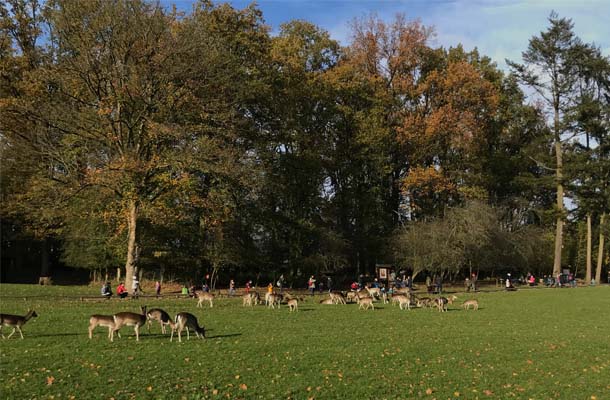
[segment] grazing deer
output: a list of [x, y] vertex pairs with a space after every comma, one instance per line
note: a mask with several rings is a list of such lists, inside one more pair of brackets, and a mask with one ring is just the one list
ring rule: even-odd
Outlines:
[[411, 291], [408, 287], [403, 287], [405, 288], [398, 288], [394, 289], [393, 293], [398, 294], [408, 295], [412, 292]]
[[111, 337], [111, 342], [115, 332], [118, 332], [124, 326], [133, 326], [136, 337], [136, 341], [139, 341], [139, 328], [146, 324], [147, 319], [146, 310], [146, 306], [141, 306], [141, 314], [130, 312], [122, 312], [118, 313], [113, 316], [115, 326], [112, 332]]
[[192, 314], [184, 312], [181, 312], [176, 315], [175, 320], [175, 324], [173, 328], [171, 333], [170, 342], [173, 341], [173, 336], [175, 331], [179, 332], [178, 333], [178, 341], [181, 342], [181, 332], [186, 328], [187, 336], [187, 340], [190, 340], [189, 328], [193, 330], [198, 338], [205, 338], [205, 329], [202, 325], [201, 328], [198, 323], [197, 318]]
[[447, 310], [448, 299], [444, 297], [440, 297], [436, 299], [435, 298], [435, 303], [440, 313], [441, 312], [446, 312]]
[[448, 302], [448, 304], [453, 304], [454, 301], [458, 299], [458, 297], [456, 295], [452, 295], [447, 298]]
[[320, 300], [320, 304], [325, 305], [333, 305], [337, 304], [331, 299], [333, 298], [330, 298], [326, 299]]
[[174, 323], [168, 313], [161, 309], [154, 308], [156, 309], [151, 309], [146, 313], [147, 319], [148, 325], [147, 323], [148, 332], [150, 332], [150, 328], [153, 321], [157, 321], [160, 323], [162, 332], [164, 334], [166, 334], [166, 325], [169, 325], [171, 329], [173, 329]]
[[392, 298], [392, 303], [398, 303], [401, 310], [403, 310], [403, 307], [406, 307], [409, 311], [411, 307], [411, 302], [408, 296], [400, 294], [397, 295], [393, 295]]
[[374, 311], [373, 299], [374, 301], [373, 297], [363, 297], [365, 298], [360, 298], [359, 303], [359, 309], [367, 309], [372, 308]]
[[209, 301], [210, 307], [211, 309], [213, 306], [213, 301], [215, 296], [212, 294], [207, 292], [201, 291], [196, 291], [195, 294], [198, 299], [197, 306], [198, 307], [203, 307], [203, 302], [205, 301]]
[[290, 312], [294, 311], [298, 311], [298, 300], [295, 298], [291, 298], [293, 299], [288, 300], [287, 304], [290, 310]]
[[106, 327], [108, 328], [108, 339], [113, 340], [113, 331], [115, 327], [114, 316], [100, 315], [95, 314], [90, 316], [88, 331], [89, 339], [92, 339], [94, 329], [99, 326]]
[[478, 310], [479, 305], [477, 300], [476, 299], [472, 299], [470, 300], [466, 300], [462, 305], [463, 308], [467, 310], [471, 309], [470, 308], [472, 305], [474, 310]]
[[17, 330], [23, 340], [24, 339], [21, 328], [28, 320], [34, 317], [38, 316], [36, 312], [32, 310], [28, 310], [27, 314], [25, 316], [21, 316], [8, 314], [0, 314], [0, 333], [2, 336], [2, 338], [5, 338], [3, 334], [1, 334], [1, 330], [3, 326], [13, 327], [13, 332], [8, 336], [8, 340]]
[[430, 305], [430, 304], [434, 304], [431, 298], [427, 297], [423, 297], [417, 300], [417, 306], [420, 307], [426, 307]]
[[329, 295], [330, 295], [330, 299], [336, 304], [346, 304], [345, 296], [340, 292], [330, 292]]

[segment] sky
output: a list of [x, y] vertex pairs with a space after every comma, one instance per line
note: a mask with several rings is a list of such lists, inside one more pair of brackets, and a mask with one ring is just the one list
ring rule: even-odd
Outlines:
[[[584, 42], [597, 44], [606, 56], [610, 56], [610, 0], [335, 0], [257, 0], [266, 22], [276, 33], [281, 23], [296, 19], [307, 20], [328, 31], [333, 38], [345, 45], [350, 43], [350, 21], [373, 13], [389, 23], [397, 13], [404, 13], [408, 19], [418, 19], [426, 26], [435, 28], [436, 35], [431, 42], [431, 46], [455, 46], [460, 43], [468, 50], [477, 47], [482, 55], [486, 55], [496, 62], [500, 68], [506, 69], [505, 59], [521, 62], [521, 54], [527, 47], [529, 39], [547, 28], [549, 15], [553, 9], [562, 17], [571, 18], [575, 24], [574, 31]], [[190, 11], [195, 0], [162, 0], [166, 4], [176, 4], [179, 9]], [[229, 0], [235, 8], [243, 8], [252, 2], [244, 0]]]

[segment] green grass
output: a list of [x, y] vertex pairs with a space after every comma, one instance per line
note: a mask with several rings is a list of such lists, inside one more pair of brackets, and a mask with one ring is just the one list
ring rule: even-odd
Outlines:
[[[310, 301], [300, 304], [300, 312], [291, 314], [285, 306], [278, 310], [242, 308], [239, 299], [219, 299], [213, 308], [196, 309], [193, 299], [151, 299], [91, 302], [63, 299], [62, 295], [97, 294], [97, 288], [46, 287], [2, 284], [0, 288], [1, 312], [23, 314], [32, 306], [40, 316], [24, 326], [25, 339], [0, 340], [0, 397], [12, 399], [111, 399], [285, 398], [466, 399], [594, 399], [610, 398], [610, 287], [567, 289], [522, 290], [514, 293], [479, 293], [480, 311], [463, 311], [454, 304], [446, 314], [424, 308], [404, 312], [389, 305], [380, 305], [373, 311], [358, 310], [357, 305], [323, 306]], [[98, 328], [92, 341], [87, 338], [88, 316], [93, 313], [110, 314], [125, 310], [136, 311], [144, 302], [149, 307], [162, 307], [171, 314], [186, 310], [197, 315], [208, 331], [209, 339], [170, 343], [168, 336], [161, 335], [159, 325], [153, 325], [153, 331], [136, 343], [132, 328], [122, 328], [122, 338], [110, 343], [103, 328]], [[48, 300], [42, 297], [22, 298], [32, 294], [56, 296]], [[461, 295], [458, 303], [473, 296]]]

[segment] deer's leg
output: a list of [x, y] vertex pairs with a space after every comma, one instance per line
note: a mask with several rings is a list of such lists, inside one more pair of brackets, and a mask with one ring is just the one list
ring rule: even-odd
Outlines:
[[16, 328], [13, 328], [13, 330], [11, 334], [6, 338], [9, 339], [12, 337], [16, 330]]

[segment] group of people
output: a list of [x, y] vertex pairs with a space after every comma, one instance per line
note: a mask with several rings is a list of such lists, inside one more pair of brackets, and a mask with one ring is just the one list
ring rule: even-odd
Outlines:
[[[136, 275], [132, 279], [132, 294], [133, 298], [137, 298], [139, 294], [143, 294], [140, 284], [139, 280]], [[117, 296], [121, 299], [126, 298], [129, 294], [125, 286], [124, 282], [120, 282], [116, 289]], [[101, 295], [105, 298], [109, 298], [113, 296], [113, 293], [109, 282], [105, 282], [101, 289]], [[157, 297], [161, 295], [161, 285], [160, 281], [155, 281], [155, 292]]]

